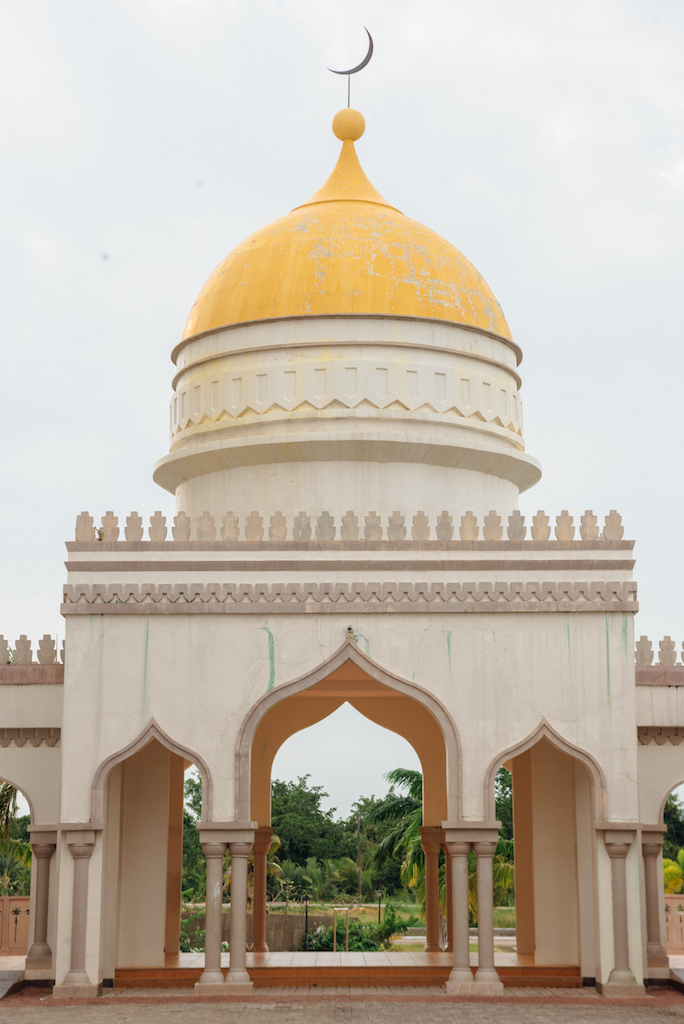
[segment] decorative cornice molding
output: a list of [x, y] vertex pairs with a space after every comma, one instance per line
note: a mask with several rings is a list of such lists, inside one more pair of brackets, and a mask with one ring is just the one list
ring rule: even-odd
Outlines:
[[248, 366], [216, 368], [218, 358], [213, 356], [211, 372], [190, 366], [176, 374], [170, 408], [172, 443], [200, 433], [258, 421], [265, 415], [269, 423], [285, 419], [291, 425], [293, 417], [355, 421], [361, 418], [386, 417], [388, 411], [401, 414], [402, 420], [415, 416], [421, 421], [450, 422], [469, 421], [470, 426], [480, 430], [485, 423], [501, 429], [495, 432], [521, 445], [521, 401], [516, 386], [520, 378], [502, 363], [495, 366], [513, 375], [502, 380], [499, 372], [479, 372], [453, 363], [454, 355], [438, 365], [426, 366], [416, 353], [412, 362], [406, 355], [399, 365], [389, 359], [358, 358], [315, 360], [294, 364], [283, 352], [281, 363], [255, 364], [253, 355]]
[[329, 582], [313, 583], [135, 584], [71, 584], [64, 587], [63, 615], [92, 614], [263, 614], [268, 607], [268, 614], [390, 613], [439, 612], [449, 613], [536, 612], [637, 612], [636, 582], [627, 582], [423, 583], [359, 583]]
[[248, 561], [231, 559], [154, 561], [141, 559], [116, 560], [69, 561], [64, 564], [69, 572], [79, 573], [118, 574], [137, 572], [192, 572], [196, 573], [217, 572], [281, 573], [296, 572], [399, 572], [441, 573], [468, 572], [521, 572], [530, 573], [567, 571], [616, 572], [632, 571], [635, 560], [599, 559], [557, 559], [530, 560], [506, 558], [481, 560], [452, 558], [446, 559], [427, 559], [418, 556], [410, 560], [398, 559], [351, 560], [311, 558], [273, 560], [253, 559]]
[[17, 746], [22, 747], [28, 742], [32, 747], [38, 747], [43, 743], [50, 748], [59, 745], [61, 734], [61, 728], [0, 728], [0, 747], [4, 748], [12, 743]]
[[648, 745], [654, 742], [658, 745], [663, 745], [669, 743], [678, 747], [684, 739], [684, 728], [678, 727], [638, 726], [637, 731], [638, 741], [640, 745]]

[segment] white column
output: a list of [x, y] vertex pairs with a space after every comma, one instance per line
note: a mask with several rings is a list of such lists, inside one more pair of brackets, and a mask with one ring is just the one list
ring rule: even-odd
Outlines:
[[211, 994], [211, 990], [218, 988], [219, 993], [223, 991], [224, 978], [221, 968], [223, 863], [228, 843], [220, 840], [210, 832], [210, 841], [205, 841], [201, 832], [201, 843], [206, 859], [205, 947], [205, 968], [194, 988], [205, 994]]
[[500, 981], [494, 965], [493, 900], [493, 857], [496, 850], [497, 842], [475, 842], [473, 846], [477, 859], [477, 914], [478, 936], [478, 969], [474, 979], [478, 985], [503, 985]]
[[666, 948], [662, 941], [661, 928], [661, 915], [663, 902], [664, 888], [660, 856], [662, 851], [664, 826], [651, 829], [644, 828], [642, 832], [642, 851], [644, 862], [645, 895], [647, 930], [647, 964], [649, 968], [665, 968], [669, 971], [669, 960]]
[[99, 995], [101, 988], [98, 982], [92, 982], [86, 970], [89, 869], [89, 862], [95, 848], [95, 831], [76, 828], [67, 832], [66, 839], [68, 848], [74, 861], [73, 872], [70, 969], [62, 982], [53, 988], [53, 997], [73, 999]]
[[252, 991], [253, 986], [246, 969], [247, 903], [248, 859], [252, 851], [253, 838], [251, 842], [230, 841], [231, 865], [231, 908], [230, 931], [230, 962], [226, 982], [233, 994], [246, 994]]
[[457, 993], [463, 983], [472, 984], [474, 980], [470, 964], [469, 941], [469, 904], [468, 881], [468, 861], [471, 848], [471, 842], [447, 842], [447, 846], [451, 871], [452, 915], [452, 970], [447, 983], [447, 993]]
[[[246, 966], [247, 904], [247, 878], [248, 858], [252, 851], [258, 824], [254, 822], [202, 822], [200, 829], [200, 840], [207, 855], [207, 902], [205, 970], [195, 987], [195, 993], [199, 996], [250, 994], [253, 988]], [[227, 845], [230, 849], [231, 861], [230, 953], [228, 973], [224, 980], [221, 966], [223, 854]]]
[[31, 831], [31, 843], [33, 855], [36, 859], [35, 890], [32, 894], [33, 898], [33, 915], [34, 933], [33, 942], [26, 959], [26, 970], [35, 971], [52, 971], [52, 951], [47, 940], [48, 922], [50, 862], [56, 847], [56, 831], [45, 832]]
[[[497, 844], [501, 822], [443, 822], [445, 838], [451, 856], [453, 905], [453, 967], [447, 983], [447, 993], [454, 995], [503, 995], [504, 987], [498, 976], [494, 964], [493, 925], [493, 887], [492, 860]], [[477, 857], [478, 929], [478, 968], [474, 979], [470, 966], [468, 916], [468, 856], [472, 845]]]
[[611, 886], [613, 929], [613, 961], [614, 965], [607, 982], [598, 986], [602, 994], [611, 997], [628, 997], [644, 994], [644, 986], [637, 983], [630, 966], [629, 949], [628, 906], [626, 860], [636, 833], [630, 829], [611, 830], [606, 829], [603, 834], [605, 846], [611, 865]]

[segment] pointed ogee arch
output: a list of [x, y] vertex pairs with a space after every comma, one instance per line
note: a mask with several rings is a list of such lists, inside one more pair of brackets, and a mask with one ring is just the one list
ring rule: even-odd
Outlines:
[[104, 807], [104, 788], [107, 777], [112, 768], [140, 750], [153, 739], [172, 752], [193, 763], [199, 771], [202, 782], [202, 818], [211, 821], [213, 788], [211, 774], [203, 759], [193, 751], [176, 743], [152, 718], [150, 722], [134, 741], [102, 762], [94, 776], [91, 794], [91, 822], [103, 821]]
[[595, 821], [606, 820], [606, 785], [604, 773], [599, 764], [592, 756], [563, 738], [543, 717], [541, 722], [525, 739], [502, 752], [491, 762], [485, 776], [485, 805], [492, 820], [495, 816], [495, 800], [494, 789], [495, 777], [499, 767], [509, 760], [527, 751], [543, 738], [547, 739], [553, 746], [581, 762], [589, 772], [594, 784], [594, 805]]
[[28, 794], [23, 787], [14, 782], [9, 778], [4, 775], [0, 776], [0, 785], [6, 784], [11, 786], [21, 794], [27, 802], [29, 806], [29, 812], [31, 824], [35, 824], [35, 816], [32, 801]]
[[446, 773], [448, 816], [450, 820], [461, 820], [461, 749], [457, 728], [445, 706], [433, 695], [422, 687], [389, 673], [360, 650], [352, 638], [348, 638], [329, 659], [310, 672], [263, 695], [252, 707], [243, 722], [238, 735], [236, 747], [236, 797], [235, 818], [239, 821], [250, 820], [251, 782], [251, 758], [252, 744], [258, 727], [264, 716], [282, 700], [306, 690], [327, 678], [330, 674], [350, 661], [377, 682], [416, 701], [424, 707], [436, 721], [444, 741], [446, 754]]

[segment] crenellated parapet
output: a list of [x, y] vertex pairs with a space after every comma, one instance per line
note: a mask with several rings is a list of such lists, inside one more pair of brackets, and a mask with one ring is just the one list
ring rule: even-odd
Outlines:
[[[658, 642], [658, 651], [654, 651], [653, 644], [647, 636], [641, 636], [635, 645], [636, 683], [639, 686], [663, 687], [684, 687], [684, 642], [682, 646], [683, 650], [678, 652], [676, 642], [670, 636], [666, 636]], [[678, 662], [678, 654], [682, 660]]]
[[[39, 640], [36, 653], [37, 663], [34, 659], [32, 643], [24, 633], [16, 641], [13, 649], [4, 636], [0, 635], [0, 671], [7, 666], [19, 667], [26, 666], [51, 666], [58, 663], [58, 653], [56, 647], [56, 641], [51, 636], [46, 634]], [[62, 666], [65, 662], [65, 650], [63, 642], [59, 656]]]
[[[677, 665], [678, 652], [676, 643], [670, 636], [666, 636], [658, 643], [657, 664], [654, 665], [655, 654], [651, 640], [646, 636], [641, 636], [635, 646], [635, 657], [636, 665], [643, 668], [652, 666], [656, 668], [660, 666], [667, 668]], [[684, 665], [684, 643], [682, 643], [681, 664]]]
[[[457, 518], [446, 510], [432, 519], [422, 509], [410, 516], [397, 510], [385, 518], [372, 511], [364, 512], [347, 511], [339, 520], [327, 510], [315, 515], [302, 511], [290, 519], [280, 511], [264, 515], [256, 509], [243, 519], [231, 511], [218, 518], [206, 511], [194, 519], [181, 510], [170, 521], [158, 511], [148, 520], [147, 539], [152, 544], [291, 544], [306, 545], [337, 544], [365, 546], [380, 542], [415, 544], [435, 543], [461, 545], [502, 544], [508, 546], [560, 544], [607, 545], [623, 542], [624, 532], [621, 516], [613, 509], [606, 515], [602, 527], [591, 509], [586, 511], [577, 521], [565, 510], [555, 517], [555, 522], [542, 510], [537, 511], [529, 525], [518, 510], [505, 518], [493, 510], [480, 519], [470, 511]], [[129, 514], [121, 526], [118, 517], [109, 510], [101, 519], [101, 526], [96, 526], [93, 516], [84, 511], [76, 519], [75, 541], [79, 544], [138, 544], [146, 540], [142, 517], [136, 511]]]

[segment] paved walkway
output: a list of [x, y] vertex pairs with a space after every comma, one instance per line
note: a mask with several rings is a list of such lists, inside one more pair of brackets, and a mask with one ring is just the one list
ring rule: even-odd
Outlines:
[[569, 998], [563, 1003], [549, 1003], [542, 995], [523, 1001], [521, 997], [508, 999], [504, 1002], [456, 1003], [423, 996], [420, 1002], [389, 994], [382, 999], [352, 998], [338, 991], [328, 999], [323, 992], [314, 999], [298, 999], [292, 993], [267, 1000], [199, 1005], [174, 996], [164, 1003], [119, 997], [98, 1000], [86, 1005], [54, 1005], [50, 999], [41, 1002], [17, 995], [0, 1002], [0, 1024], [138, 1024], [298, 1024], [440, 1024], [593, 1024], [672, 1024], [684, 1020], [684, 997], [652, 996], [652, 1005], [611, 1005], [595, 997], [588, 1001]]

